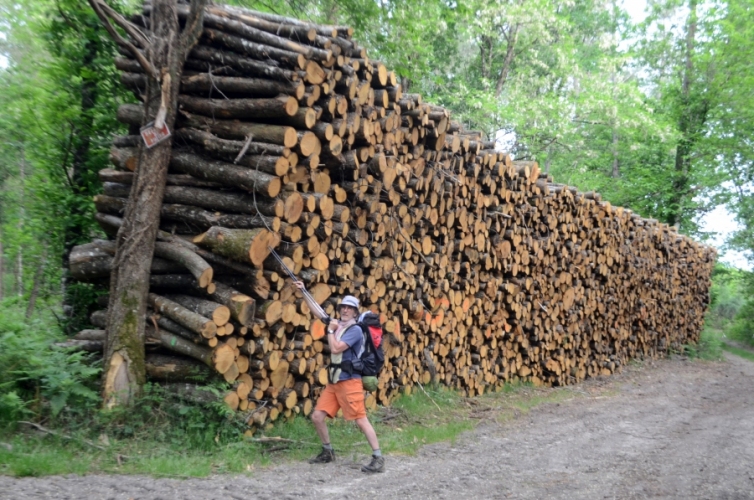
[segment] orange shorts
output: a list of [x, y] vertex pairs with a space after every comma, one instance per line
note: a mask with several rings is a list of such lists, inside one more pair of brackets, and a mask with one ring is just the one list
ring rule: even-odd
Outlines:
[[339, 382], [336, 384], [328, 384], [319, 396], [315, 409], [323, 411], [331, 418], [335, 417], [339, 409], [342, 409], [344, 420], [355, 420], [366, 417], [365, 398], [362, 380], [357, 378]]

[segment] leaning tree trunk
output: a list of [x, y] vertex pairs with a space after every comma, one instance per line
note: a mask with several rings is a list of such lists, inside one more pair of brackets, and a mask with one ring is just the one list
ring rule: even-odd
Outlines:
[[[122, 224], [116, 239], [117, 245], [111, 276], [104, 362], [104, 404], [108, 408], [121, 404], [131, 404], [140, 393], [146, 379], [145, 364], [145, 321], [150, 271], [172, 145], [171, 140], [166, 140], [149, 149], [140, 144], [139, 161]], [[147, 80], [146, 106], [143, 125], [155, 119], [162, 106], [166, 112], [164, 121], [171, 131], [174, 127], [179, 89], [185, 57], [196, 42], [201, 29], [205, 0], [191, 0], [192, 13], [184, 31], [180, 33], [176, 0], [154, 0], [151, 21], [151, 40], [145, 53], [152, 70]], [[107, 7], [92, 0], [93, 7], [100, 13]]]

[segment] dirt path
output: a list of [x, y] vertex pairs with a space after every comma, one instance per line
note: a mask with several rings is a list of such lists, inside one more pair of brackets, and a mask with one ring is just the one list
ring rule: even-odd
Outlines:
[[491, 419], [453, 445], [445, 444], [429, 445], [414, 457], [388, 456], [386, 473], [374, 476], [362, 475], [356, 464], [344, 459], [322, 467], [301, 463], [280, 466], [246, 477], [176, 480], [129, 476], [101, 476], [32, 478], [16, 479], [0, 476], [0, 498], [17, 499], [249, 499], [350, 498], [421, 499], [496, 498], [555, 499], [652, 498], [754, 499], [754, 363], [729, 355], [726, 362], [711, 363], [678, 359], [662, 361], [631, 368], [609, 379], [591, 381], [574, 388], [576, 397], [563, 403], [543, 405], [511, 422], [500, 424]]

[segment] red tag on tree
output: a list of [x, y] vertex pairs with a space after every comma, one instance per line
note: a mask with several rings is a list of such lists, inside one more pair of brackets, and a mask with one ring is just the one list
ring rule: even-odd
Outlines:
[[151, 148], [171, 136], [171, 132], [165, 123], [162, 128], [158, 129], [154, 126], [154, 121], [149, 123], [139, 130], [147, 148]]

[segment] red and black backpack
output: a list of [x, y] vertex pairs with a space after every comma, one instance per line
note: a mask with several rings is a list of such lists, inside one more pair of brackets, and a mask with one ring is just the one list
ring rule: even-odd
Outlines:
[[384, 352], [382, 347], [383, 339], [383, 328], [378, 314], [371, 312], [366, 312], [361, 316], [361, 320], [357, 324], [362, 330], [364, 338], [364, 348], [360, 358], [362, 363], [361, 376], [378, 376], [384, 365]]

